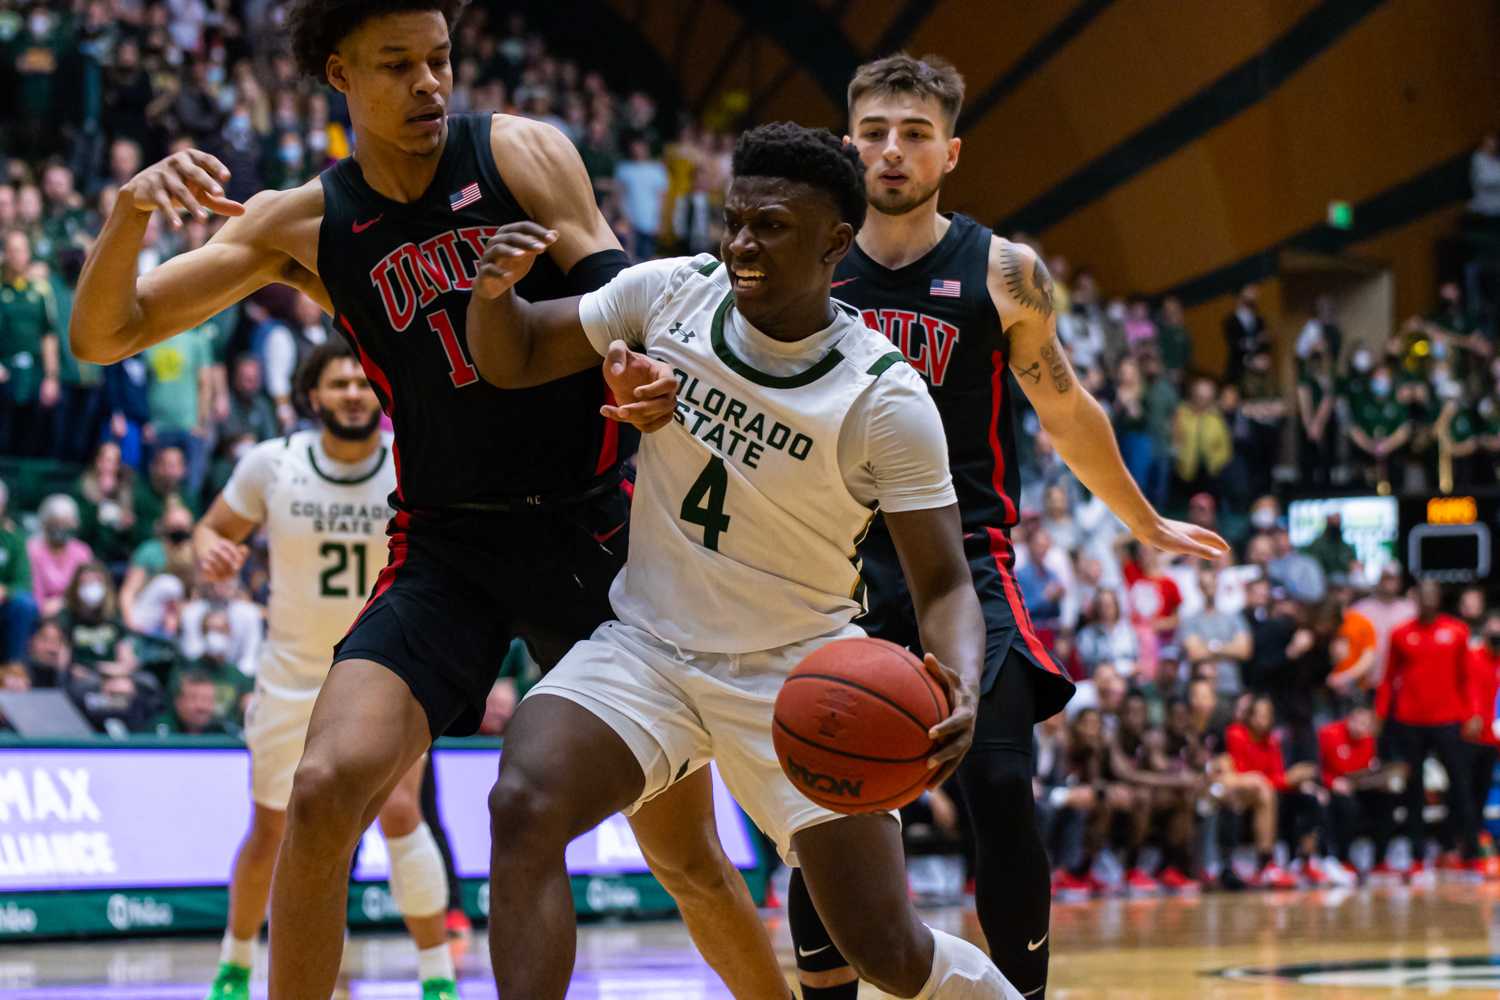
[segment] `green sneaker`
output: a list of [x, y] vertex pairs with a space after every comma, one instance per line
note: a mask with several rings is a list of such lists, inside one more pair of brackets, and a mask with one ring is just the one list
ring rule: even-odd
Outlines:
[[459, 1000], [456, 982], [450, 979], [434, 978], [426, 980], [421, 983], [422, 991], [422, 1000]]
[[206, 1000], [249, 1000], [250, 995], [249, 986], [251, 970], [245, 967], [222, 961]]

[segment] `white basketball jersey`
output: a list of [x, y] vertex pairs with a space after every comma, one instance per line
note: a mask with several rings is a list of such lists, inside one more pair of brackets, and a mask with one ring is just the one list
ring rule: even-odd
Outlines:
[[260, 443], [242, 458], [223, 494], [226, 503], [242, 516], [265, 525], [270, 555], [270, 593], [267, 637], [257, 671], [258, 682], [285, 694], [317, 692], [329, 669], [333, 649], [363, 607], [386, 559], [385, 529], [393, 513], [386, 500], [395, 487], [395, 472], [387, 441], [366, 461], [353, 466], [334, 462], [324, 452], [319, 431], [299, 431], [287, 437]]
[[864, 607], [856, 547], [875, 512], [850, 494], [839, 464], [839, 439], [852, 404], [902, 357], [852, 310], [836, 303], [844, 329], [829, 351], [800, 374], [777, 376], [763, 373], [735, 354], [724, 328], [734, 300], [724, 267], [701, 256], [653, 310], [643, 337], [646, 353], [673, 366], [679, 382], [675, 424], [643, 438], [631, 517], [630, 555], [610, 594], [619, 618], [688, 650], [729, 653], [763, 650], [825, 634], [850, 622]]

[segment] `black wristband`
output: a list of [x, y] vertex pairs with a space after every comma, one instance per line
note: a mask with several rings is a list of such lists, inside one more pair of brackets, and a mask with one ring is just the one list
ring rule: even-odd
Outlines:
[[612, 249], [597, 252], [586, 257], [576, 263], [568, 272], [565, 279], [569, 295], [580, 295], [597, 289], [608, 283], [615, 275], [628, 266], [628, 259], [622, 250]]

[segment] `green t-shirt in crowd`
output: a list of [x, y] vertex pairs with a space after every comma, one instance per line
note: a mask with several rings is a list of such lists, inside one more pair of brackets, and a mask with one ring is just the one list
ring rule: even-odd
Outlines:
[[1394, 433], [1408, 422], [1408, 409], [1406, 405], [1398, 401], [1393, 394], [1380, 398], [1372, 394], [1358, 401], [1354, 408], [1354, 422], [1366, 435], [1376, 438], [1384, 438]]
[[1158, 346], [1163, 366], [1167, 370], [1187, 371], [1191, 364], [1192, 346], [1191, 335], [1184, 326], [1158, 322]]
[[26, 538], [17, 525], [0, 518], [0, 586], [8, 590], [30, 591], [32, 585], [30, 564], [26, 548]]
[[44, 375], [42, 346], [45, 336], [55, 336], [59, 328], [55, 314], [55, 304], [48, 288], [23, 279], [0, 283], [0, 361], [9, 371], [10, 391], [16, 403], [29, 404], [35, 401]]
[[164, 543], [158, 537], [151, 537], [138, 545], [132, 553], [129, 562], [132, 567], [141, 567], [146, 573], [148, 579], [165, 571], [167, 563], [167, 557]]
[[191, 431], [199, 426], [200, 372], [214, 364], [213, 333], [201, 326], [182, 333], [147, 349], [144, 353], [150, 375], [147, 393], [152, 422], [158, 430]]

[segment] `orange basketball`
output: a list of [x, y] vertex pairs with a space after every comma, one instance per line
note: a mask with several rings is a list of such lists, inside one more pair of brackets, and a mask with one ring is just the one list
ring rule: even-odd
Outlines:
[[911, 652], [884, 640], [861, 637], [834, 641], [811, 653], [791, 672], [778, 695], [774, 708], [773, 741], [783, 770], [795, 786], [811, 800], [831, 810], [850, 814], [878, 812], [901, 807], [919, 797], [933, 773], [926, 765], [934, 745], [927, 732], [949, 714], [945, 692]]

